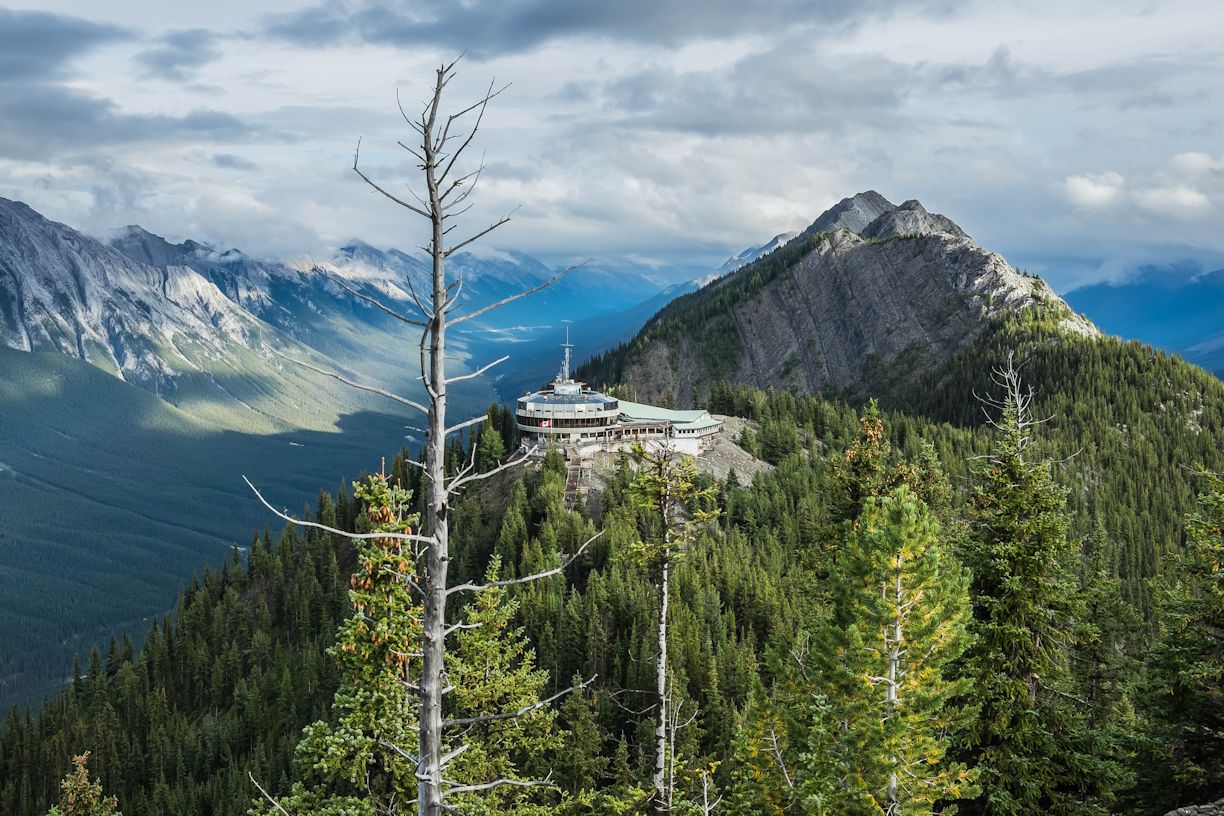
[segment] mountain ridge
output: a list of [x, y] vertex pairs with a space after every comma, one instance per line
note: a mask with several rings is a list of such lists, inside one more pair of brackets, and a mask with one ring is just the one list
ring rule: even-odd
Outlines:
[[1090, 322], [1074, 314], [1041, 278], [1020, 273], [999, 255], [981, 248], [948, 217], [928, 212], [916, 199], [896, 207], [872, 190], [846, 198], [822, 214], [794, 242], [665, 307], [627, 345], [591, 360], [581, 371], [592, 382], [625, 384], [642, 400], [674, 399], [679, 406], [694, 405], [718, 378], [754, 386], [862, 396], [900, 386], [972, 342], [987, 321], [1035, 307], [1057, 311], [1062, 329], [1093, 337], [1099, 332]]

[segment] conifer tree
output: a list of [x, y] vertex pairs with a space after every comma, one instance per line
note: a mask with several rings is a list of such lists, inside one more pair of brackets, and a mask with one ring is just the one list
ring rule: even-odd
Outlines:
[[[315, 813], [324, 816], [357, 816], [396, 812], [397, 803], [412, 802], [417, 785], [411, 747], [416, 743], [416, 709], [409, 691], [419, 674], [419, 660], [414, 654], [420, 634], [420, 607], [415, 588], [417, 556], [403, 538], [359, 539], [357, 569], [351, 580], [350, 598], [354, 612], [339, 628], [336, 645], [330, 650], [339, 663], [342, 680], [331, 705], [334, 723], [321, 721], [307, 727], [295, 755], [299, 778], [289, 794], [276, 801], [260, 801], [253, 812], [267, 815]], [[354, 496], [363, 506], [357, 525], [362, 532], [409, 533], [419, 517], [410, 512], [412, 497], [408, 491], [377, 474], [354, 484]]]
[[[449, 730], [462, 729], [463, 742], [449, 747], [454, 756], [448, 765], [447, 778], [453, 780], [447, 793], [448, 806], [455, 812], [475, 816], [523, 816], [549, 813], [537, 794], [548, 785], [534, 780], [552, 780], [548, 760], [562, 745], [566, 736], [555, 726], [556, 712], [542, 700], [548, 681], [548, 672], [536, 668], [534, 650], [529, 647], [523, 629], [511, 626], [518, 607], [498, 584], [500, 563], [495, 557], [485, 574], [486, 587], [466, 607], [456, 632], [456, 645], [448, 654], [448, 676], [452, 690], [448, 696]], [[587, 684], [576, 682], [578, 689]]]
[[1218, 795], [1224, 788], [1224, 478], [1217, 474], [1203, 473], [1208, 489], [1198, 498], [1198, 509], [1186, 519], [1187, 546], [1171, 576], [1161, 583], [1157, 597], [1160, 616], [1160, 641], [1150, 660], [1149, 701], [1157, 723], [1167, 724], [1156, 733], [1162, 749], [1148, 769], [1149, 784], [1159, 788], [1167, 803], [1177, 796], [1179, 805]]
[[951, 668], [967, 646], [968, 576], [940, 540], [938, 525], [924, 504], [903, 486], [884, 499], [870, 498], [834, 563], [830, 580], [834, 592], [833, 615], [811, 652], [818, 672], [811, 674], [816, 695], [828, 704], [809, 706], [806, 749], [798, 764], [797, 783], [809, 812], [918, 816], [931, 813], [936, 803], [972, 795], [974, 772], [948, 758], [949, 736], [966, 715], [956, 699], [965, 693], [970, 681], [950, 678]]
[[121, 816], [115, 797], [108, 797], [104, 795], [101, 784], [92, 780], [86, 766], [91, 753], [86, 752], [73, 758], [73, 769], [63, 779], [61, 785], [61, 801], [49, 811], [48, 816]]
[[995, 381], [1004, 395], [987, 403], [1000, 411], [994, 444], [974, 493], [970, 537], [966, 545], [966, 564], [972, 573], [973, 643], [965, 664], [980, 715], [966, 733], [963, 756], [977, 759], [982, 798], [965, 806], [966, 811], [996, 816], [1103, 813], [1102, 800], [1117, 779], [1117, 769], [1107, 758], [1094, 756], [1093, 733], [1086, 720], [1088, 704], [1076, 693], [1068, 661], [1074, 642], [1071, 626], [1082, 613], [1075, 584], [1075, 545], [1069, 537], [1065, 490], [1054, 482], [1049, 461], [1030, 461], [1032, 434], [1041, 422], [1030, 415], [1033, 392], [1023, 386], [1011, 358], [995, 373]]

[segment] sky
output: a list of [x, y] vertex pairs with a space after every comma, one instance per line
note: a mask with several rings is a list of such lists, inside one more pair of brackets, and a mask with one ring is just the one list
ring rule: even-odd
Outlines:
[[457, 237], [513, 211], [513, 219], [486, 241], [558, 264], [584, 258], [653, 268], [663, 277], [690, 277], [784, 230], [802, 228], [842, 197], [873, 188], [897, 203], [912, 198], [954, 219], [980, 243], [1063, 291], [1092, 282], [1125, 280], [1144, 267], [1170, 276], [1224, 267], [1224, 4], [1216, 0], [975, 2], [971, 0], [625, 0], [589, 3], [572, 0], [212, 0], [204, 4], [157, 0], [32, 0], [29, 6], [0, 2], [0, 195], [25, 201], [50, 217], [99, 236], [132, 222], [175, 240], [194, 239], [267, 257], [323, 256], [354, 237], [384, 247], [422, 244], [425, 223], [367, 189], [350, 167], [359, 137], [365, 172], [396, 191], [415, 180], [414, 160], [395, 143], [413, 137], [397, 110], [397, 93], [409, 109], [424, 99], [438, 64], [465, 52], [446, 101], [457, 109], [478, 98], [491, 81], [511, 84], [491, 105], [476, 139], [487, 167]]

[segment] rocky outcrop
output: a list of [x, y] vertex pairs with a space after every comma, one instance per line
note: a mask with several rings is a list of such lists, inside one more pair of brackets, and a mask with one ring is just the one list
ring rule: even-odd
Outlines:
[[1169, 812], [1164, 816], [1224, 816], [1224, 797], [1212, 803], [1181, 807]]
[[[1097, 329], [1074, 313], [1039, 277], [1022, 274], [999, 255], [980, 247], [946, 216], [929, 213], [917, 200], [895, 207], [872, 191], [844, 200], [820, 217], [805, 233], [807, 244], [795, 259], [757, 288], [735, 286], [759, 270], [753, 264], [708, 288], [705, 302], [693, 299], [692, 304], [706, 306], [721, 293], [731, 320], [719, 318], [721, 332], [734, 332], [735, 338], [712, 337], [691, 312], [677, 307], [648, 327], [625, 352], [621, 378], [636, 389], [639, 399], [659, 399], [669, 392], [684, 406], [720, 375], [757, 387], [781, 387], [809, 393], [883, 395], [906, 384], [973, 342], [988, 321], [1040, 306], [1061, 314], [1063, 330], [1095, 336]], [[709, 349], [712, 345], [738, 351], [737, 358], [711, 361]]]
[[943, 215], [929, 213], [917, 200], [911, 199], [896, 208], [882, 214], [860, 231], [864, 238], [881, 239], [891, 237], [909, 237], [942, 234], [968, 239], [968, 235], [956, 224]]
[[870, 224], [883, 215], [895, 209], [895, 206], [876, 191], [871, 190], [843, 199], [820, 216], [803, 232], [801, 237], [807, 237], [819, 233], [845, 229], [855, 233], [860, 233]]

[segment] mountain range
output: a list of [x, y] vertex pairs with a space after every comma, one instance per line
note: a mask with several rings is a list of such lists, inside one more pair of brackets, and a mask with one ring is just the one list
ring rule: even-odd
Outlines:
[[[427, 268], [421, 255], [352, 241], [325, 262], [331, 277], [301, 271], [318, 265], [269, 261], [191, 241], [175, 243], [131, 225], [102, 241], [45, 218], [23, 203], [0, 199], [0, 595], [6, 599], [0, 614], [0, 706], [60, 679], [71, 655], [104, 634], [169, 607], [183, 579], [203, 564], [214, 563], [270, 520], [241, 480], [246, 474], [272, 497], [294, 501], [353, 477], [416, 439], [416, 418], [397, 413], [396, 406], [289, 362], [295, 360], [412, 396], [421, 394], [413, 375], [415, 342], [399, 321], [348, 294], [336, 281], [405, 312], [410, 290]], [[549, 379], [558, 355], [555, 346], [569, 321], [588, 349], [621, 341], [682, 288], [666, 288], [642, 271], [587, 264], [538, 294], [470, 323], [453, 338], [458, 367], [511, 353], [513, 364], [493, 378], [462, 383], [453, 392], [454, 411], [477, 416], [492, 403]], [[463, 308], [475, 308], [549, 279], [554, 270], [522, 252], [457, 253], [450, 268], [464, 279]]]

